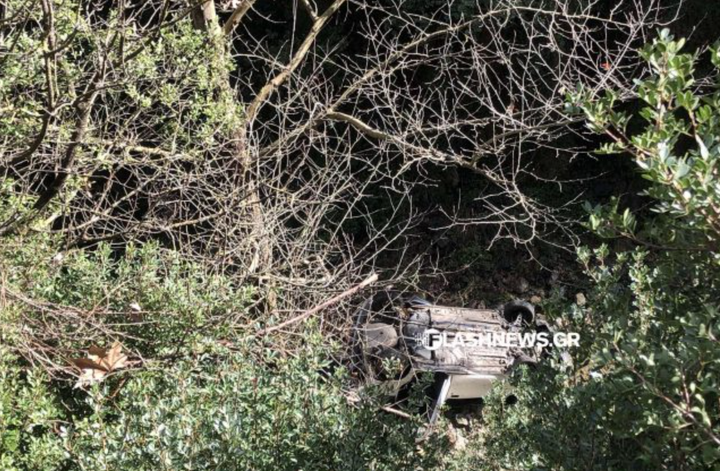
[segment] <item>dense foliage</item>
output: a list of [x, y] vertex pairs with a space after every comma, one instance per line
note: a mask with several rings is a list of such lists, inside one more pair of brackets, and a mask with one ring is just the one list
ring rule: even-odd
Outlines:
[[[571, 96], [571, 103], [584, 113], [592, 130], [608, 135], [613, 141], [601, 151], [630, 153], [648, 184], [646, 193], [651, 202], [651, 212], [637, 216], [628, 210], [618, 211], [618, 202], [605, 206], [590, 207], [589, 227], [603, 237], [628, 237], [637, 245], [631, 250], [611, 250], [608, 244], [578, 253], [591, 282], [587, 304], [575, 304], [567, 311], [562, 302], [547, 302], [549, 313], [563, 319], [563, 327], [582, 333], [581, 348], [573, 353], [575, 366], [569, 367], [556, 359], [532, 371], [522, 370], [517, 378], [519, 405], [509, 410], [494, 405], [485, 412], [489, 425], [485, 438], [487, 454], [483, 462], [499, 469], [716, 469], [720, 464], [720, 350], [718, 298], [720, 275], [719, 247], [720, 188], [718, 181], [720, 154], [720, 94], [713, 83], [697, 84], [692, 79], [697, 56], [680, 52], [683, 44], [664, 32], [641, 52], [651, 67], [651, 76], [638, 83], [638, 95], [646, 103], [639, 116], [646, 122], [644, 131], [627, 132], [634, 125], [630, 115], [620, 112], [613, 93], [599, 99], [582, 91]], [[720, 66], [717, 48], [708, 53], [714, 66]]]
[[[378, 413], [379, 404], [371, 397], [359, 405], [347, 399], [344, 370], [329, 362], [332, 345], [310, 327], [302, 353], [288, 355], [260, 339], [235, 335], [231, 320], [241, 316], [249, 298], [222, 278], [210, 275], [151, 245], [114, 257], [107, 247], [90, 253], [74, 252], [58, 262], [50, 240], [29, 237], [3, 245], [3, 301], [0, 328], [0, 461], [3, 470], [120, 469], [134, 470], [183, 469], [328, 469], [411, 469], [434, 465], [442, 456], [443, 443], [434, 439], [416, 448], [418, 422]], [[130, 353], [131, 367], [113, 372], [97, 384], [74, 388], [64, 372], [51, 381], [47, 374], [70, 364], [50, 365], [45, 351], [51, 346], [70, 352], [110, 338], [122, 338]], [[102, 330], [79, 330], [74, 315], [92, 316], [100, 305], [115, 316], [115, 322], [104, 322]], [[65, 328], [56, 336], [77, 344], [59, 344], [41, 335], [48, 324]], [[23, 360], [13, 351], [26, 342], [35, 342], [36, 355]], [[139, 314], [128, 308], [131, 303], [143, 307]]]
[[[83, 402], [76, 404], [71, 414], [66, 409], [70, 391], [50, 391], [39, 378], [25, 376], [13, 365], [11, 356], [4, 356], [0, 410], [2, 414], [2, 465], [4, 470], [117, 469], [139, 470], [180, 469], [217, 470], [274, 469], [366, 469], [391, 470], [433, 466], [441, 455], [435, 452], [424, 455], [415, 442], [417, 423], [379, 415], [374, 407], [349, 405], [340, 388], [338, 378], [327, 378], [319, 373], [325, 361], [310, 354], [288, 361], [270, 353], [261, 359], [274, 367], [262, 366], [256, 355], [252, 357], [234, 352], [216, 352], [176, 363], [172, 366], [134, 374], [131, 378], [109, 381], [89, 392]], [[430, 449], [436, 445], [428, 443], [422, 446]]]

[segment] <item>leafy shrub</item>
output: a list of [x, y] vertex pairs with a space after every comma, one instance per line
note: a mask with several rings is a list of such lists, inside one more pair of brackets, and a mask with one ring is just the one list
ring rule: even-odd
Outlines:
[[[0, 364], [0, 461], [7, 470], [122, 470], [366, 469], [386, 470], [427, 468], [437, 465], [446, 448], [440, 436], [416, 447], [418, 421], [380, 413], [378, 401], [371, 396], [360, 404], [349, 402], [345, 394], [345, 369], [330, 362], [333, 345], [309, 325], [302, 352], [282, 352], [267, 339], [256, 339], [245, 326], [252, 290], [236, 286], [227, 280], [152, 244], [130, 247], [123, 253], [114, 253], [107, 244], [93, 251], [72, 251], [59, 258], [55, 238], [44, 235], [18, 235], [3, 240], [1, 274], [6, 298], [0, 318], [1, 353]], [[43, 358], [58, 367], [70, 367], [69, 358], [82, 356], [91, 345], [107, 345], [120, 338], [133, 366], [108, 373], [102, 381], [85, 389], [72, 388], [71, 377], [52, 368], [53, 380], [45, 373], [48, 363], [29, 364]], [[140, 312], [128, 308], [134, 303]]]
[[128, 381], [111, 405], [105, 399], [112, 390], [109, 386], [96, 389], [89, 399], [94, 413], [76, 424], [65, 436], [67, 445], [78, 451], [72, 454], [77, 463], [88, 469], [126, 469], [139, 470], [180, 469], [207, 470], [282, 469], [411, 469], [429, 462], [415, 453], [415, 424], [377, 414], [377, 408], [365, 406], [356, 409], [345, 400], [337, 377], [326, 377], [319, 373], [329, 365], [316, 351], [294, 358], [285, 358], [268, 349], [261, 358], [238, 352], [220, 352], [177, 363], [167, 369], [143, 372]]
[[[268, 349], [263, 356], [220, 349], [159, 368], [119, 375], [93, 387], [88, 393], [52, 391], [41, 381], [33, 376], [23, 379], [18, 367], [3, 365], [1, 404], [3, 414], [1, 428], [3, 469], [64, 469], [131, 470], [190, 469], [195, 470], [296, 469], [374, 469], [378, 470], [425, 469], [436, 465], [444, 450], [442, 442], [431, 441], [423, 445], [427, 452], [418, 452], [415, 442], [418, 422], [378, 413], [377, 405], [371, 401], [360, 406], [350, 405], [343, 393], [339, 375], [327, 376], [321, 372], [327, 367], [327, 355], [313, 345], [309, 353], [287, 359]], [[60, 405], [64, 403], [73, 405], [70, 410]]]
[[[570, 96], [572, 106], [586, 114], [591, 130], [607, 134], [612, 140], [601, 152], [626, 152], [634, 158], [643, 177], [651, 183], [645, 194], [655, 202], [652, 215], [634, 215], [629, 210], [619, 211], [617, 201], [608, 206], [590, 207], [590, 228], [603, 237], [628, 237], [637, 244], [633, 250], [612, 254], [606, 244], [595, 250], [583, 249], [578, 253], [593, 286], [585, 306], [549, 303], [550, 314], [564, 319], [564, 328], [582, 333], [581, 347], [573, 353], [575, 366], [570, 368], [555, 360], [532, 371], [524, 370], [514, 379], [521, 400], [510, 410], [495, 399], [486, 411], [488, 425], [483, 438], [486, 453], [481, 462], [495, 469], [717, 469], [720, 464], [720, 354], [718, 317], [720, 213], [720, 187], [717, 182], [720, 156], [720, 95], [716, 87], [696, 88], [692, 73], [697, 56], [680, 53], [683, 41], [676, 41], [665, 31], [641, 52], [649, 64], [653, 75], [638, 84], [638, 96], [646, 105], [639, 115], [648, 122], [644, 131], [634, 135], [628, 133], [631, 117], [617, 110], [617, 97], [611, 93], [599, 99], [581, 91]], [[713, 48], [710, 54], [715, 68], [720, 65], [719, 51]]]
[[6, 471], [31, 470], [41, 471], [58, 469], [57, 464], [64, 460], [64, 451], [61, 440], [55, 431], [59, 430], [62, 411], [56, 399], [46, 384], [46, 379], [41, 371], [33, 370], [26, 372], [17, 364], [16, 359], [4, 346], [0, 345], [0, 468]]

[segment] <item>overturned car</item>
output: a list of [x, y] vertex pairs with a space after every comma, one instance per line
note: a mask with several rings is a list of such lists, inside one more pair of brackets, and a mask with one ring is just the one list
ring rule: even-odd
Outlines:
[[[547, 341], [536, 342], [551, 333], [547, 322], [536, 314], [533, 305], [523, 301], [512, 301], [496, 309], [474, 309], [435, 305], [418, 296], [382, 291], [367, 299], [355, 314], [353, 332], [353, 367], [367, 382], [382, 385], [389, 395], [397, 395], [422, 372], [434, 372], [437, 384], [430, 421], [435, 421], [443, 404], [447, 401], [471, 400], [480, 399], [489, 392], [494, 382], [504, 379], [511, 368], [520, 364], [535, 363], [540, 360], [547, 345]], [[394, 372], [388, 372], [387, 363], [398, 365]]]

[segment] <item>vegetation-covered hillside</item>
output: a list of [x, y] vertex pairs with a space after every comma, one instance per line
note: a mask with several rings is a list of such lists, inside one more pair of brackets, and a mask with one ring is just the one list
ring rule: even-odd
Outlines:
[[[719, 52], [712, 36], [718, 8], [672, 1], [528, 0], [428, 1], [300, 0], [286, 3], [261, 0], [0, 0], [0, 470], [356, 470], [477, 469], [720, 470], [720, 189]], [[385, 287], [416, 292], [448, 304], [491, 307], [514, 298], [532, 299], [554, 327], [582, 334], [570, 363], [554, 350], [538, 366], [519, 368], [490, 394], [468, 430], [450, 413], [431, 426], [424, 415], [428, 378], [419, 378], [402, 404], [388, 406], [381, 387], [356, 388], [363, 379], [346, 363], [353, 313], [368, 294]]]

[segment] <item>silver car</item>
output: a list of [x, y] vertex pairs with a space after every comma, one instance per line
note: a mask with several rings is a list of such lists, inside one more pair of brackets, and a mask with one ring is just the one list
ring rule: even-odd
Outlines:
[[[434, 422], [446, 401], [469, 400], [480, 399], [488, 393], [494, 383], [504, 379], [511, 368], [519, 364], [536, 363], [543, 354], [543, 348], [537, 346], [533, 336], [550, 330], [547, 323], [536, 314], [533, 305], [523, 301], [512, 301], [496, 309], [474, 309], [435, 305], [418, 296], [382, 291], [367, 299], [355, 314], [353, 334], [353, 368], [366, 382], [383, 386], [389, 395], [396, 395], [422, 372], [433, 372], [439, 382], [430, 421]], [[390, 363], [396, 368], [387, 368]]]

